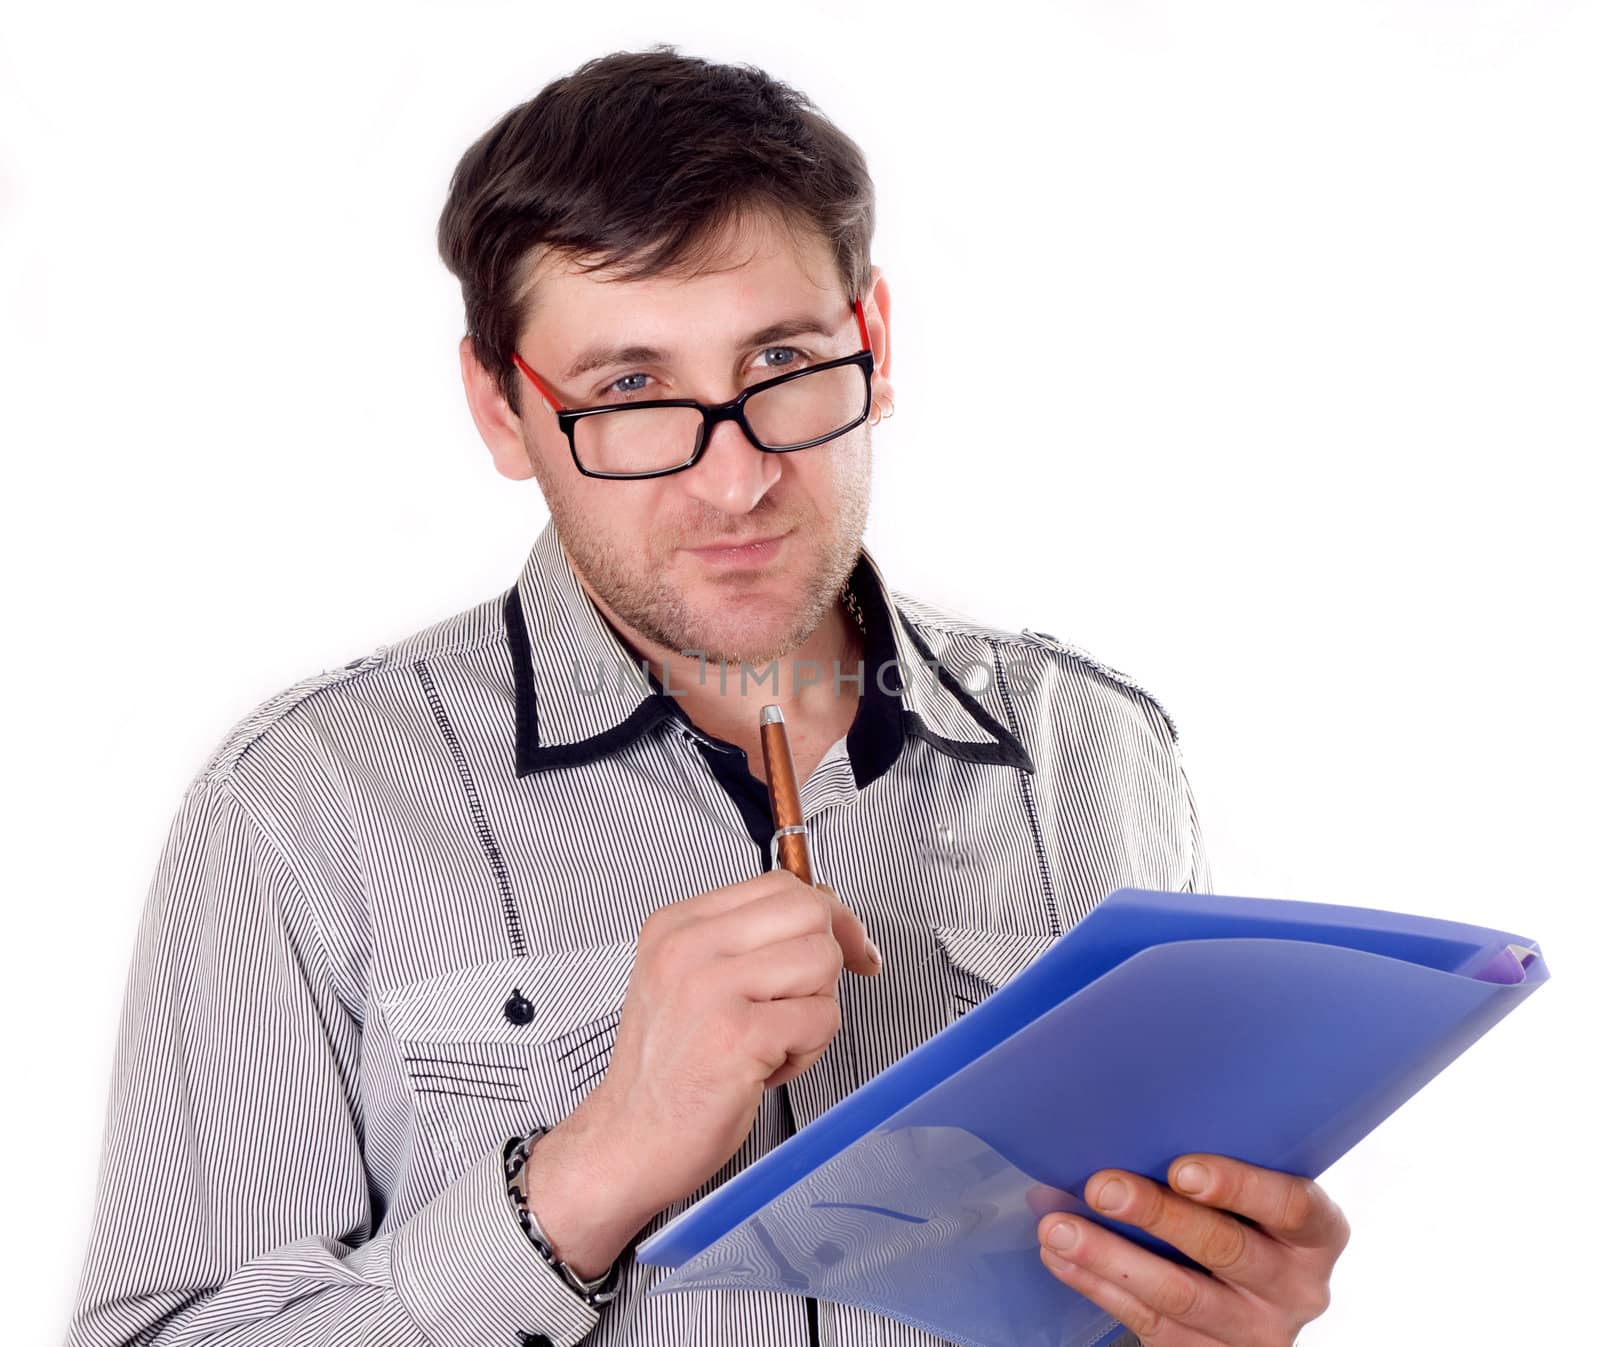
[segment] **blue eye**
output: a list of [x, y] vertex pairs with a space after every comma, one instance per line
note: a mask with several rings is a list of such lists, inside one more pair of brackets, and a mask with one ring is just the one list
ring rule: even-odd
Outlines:
[[765, 348], [760, 354], [761, 359], [776, 354], [791, 358], [768, 363], [766, 367], [773, 369], [784, 369], [789, 367], [801, 358], [802, 353], [796, 348], [782, 346]]
[[643, 390], [643, 383], [633, 383], [632, 381], [646, 381], [650, 376], [640, 373], [623, 376], [616, 380], [609, 386], [607, 391], [626, 394], [638, 392]]

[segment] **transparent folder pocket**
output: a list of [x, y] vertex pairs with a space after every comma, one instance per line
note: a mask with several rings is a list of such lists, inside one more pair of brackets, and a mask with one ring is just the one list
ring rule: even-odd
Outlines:
[[1030, 1178], [974, 1134], [957, 1126], [910, 1126], [873, 1133], [791, 1188], [760, 1213], [675, 1271], [659, 1293], [765, 1287], [861, 1306], [970, 1347], [1092, 1347], [1113, 1342], [1121, 1325], [1053, 1277], [1039, 1260], [1037, 1220], [1049, 1211], [1086, 1211], [1076, 1197]]

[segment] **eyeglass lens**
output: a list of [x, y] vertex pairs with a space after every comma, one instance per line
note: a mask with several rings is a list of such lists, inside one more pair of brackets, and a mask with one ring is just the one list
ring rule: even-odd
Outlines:
[[[573, 426], [575, 447], [583, 466], [590, 471], [622, 474], [656, 472], [681, 465], [693, 457], [702, 414], [690, 407], [620, 407], [616, 411], [579, 418]], [[806, 444], [840, 430], [863, 417], [867, 383], [860, 365], [846, 365], [812, 372], [753, 394], [743, 406], [756, 440], [767, 449], [783, 449]]]

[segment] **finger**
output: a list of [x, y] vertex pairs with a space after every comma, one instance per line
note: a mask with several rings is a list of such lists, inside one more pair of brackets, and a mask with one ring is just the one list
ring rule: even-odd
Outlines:
[[708, 918], [699, 926], [706, 952], [732, 956], [743, 954], [802, 935], [817, 933], [832, 938], [833, 905], [816, 889], [795, 879], [792, 885], [782, 885], [761, 897]]
[[1094, 1209], [1121, 1222], [1138, 1227], [1168, 1243], [1227, 1281], [1264, 1295], [1285, 1274], [1286, 1252], [1275, 1239], [1242, 1223], [1232, 1214], [1201, 1205], [1144, 1176], [1121, 1170], [1103, 1170], [1093, 1175], [1085, 1186], [1085, 1197]]
[[1166, 1319], [1123, 1286], [1058, 1257], [1047, 1250], [1041, 1250], [1041, 1260], [1048, 1271], [1064, 1284], [1091, 1301], [1133, 1331], [1141, 1347], [1187, 1347], [1191, 1344], [1212, 1347], [1213, 1340], [1197, 1333], [1180, 1323]]
[[696, 894], [664, 906], [652, 915], [672, 926], [680, 922], [704, 920], [793, 886], [807, 887], [785, 869], [766, 870], [751, 878]]
[[1280, 1242], [1298, 1248], [1331, 1250], [1336, 1256], [1347, 1245], [1350, 1232], [1344, 1213], [1312, 1179], [1249, 1164], [1234, 1158], [1211, 1154], [1196, 1154], [1179, 1157], [1168, 1170], [1172, 1186], [1196, 1202], [1243, 1215]]
[[830, 885], [808, 886], [785, 869], [773, 869], [744, 881], [707, 891], [659, 908], [649, 917], [659, 938], [695, 922], [714, 919], [763, 899], [797, 889], [807, 893], [820, 893], [827, 901], [830, 924], [845, 956], [844, 966], [859, 974], [873, 975], [882, 969], [882, 958], [858, 917], [839, 898]]
[[880, 972], [883, 965], [881, 953], [871, 939], [859, 917], [839, 899], [835, 891], [826, 883], [819, 883], [814, 887], [829, 900], [832, 913], [832, 931], [844, 954], [844, 966], [859, 975], [872, 976]]
[[[1054, 1275], [1132, 1328], [1146, 1344], [1175, 1344], [1252, 1341], [1255, 1330], [1242, 1297], [1224, 1284], [1161, 1257], [1089, 1221], [1057, 1215], [1040, 1222], [1041, 1260]], [[1063, 1251], [1057, 1243], [1063, 1230], [1073, 1233], [1071, 1245]]]
[[786, 870], [763, 870], [758, 875], [695, 895], [673, 905], [698, 921], [732, 910], [756, 899], [792, 888], [807, 888]]
[[763, 1046], [761, 1055], [764, 1061], [776, 1068], [766, 1077], [765, 1086], [771, 1088], [803, 1073], [821, 1056], [837, 1032], [840, 1022], [839, 1004], [833, 997], [815, 996], [790, 998], [753, 1004], [751, 1015], [757, 1038]]
[[828, 932], [813, 932], [729, 958], [728, 965], [732, 984], [739, 994], [754, 1002], [823, 995], [836, 998], [838, 980], [842, 965], [840, 947]]

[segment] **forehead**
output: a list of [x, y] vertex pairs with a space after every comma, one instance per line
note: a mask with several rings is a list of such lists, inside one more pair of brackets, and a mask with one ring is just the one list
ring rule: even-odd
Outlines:
[[626, 280], [615, 268], [584, 272], [580, 260], [542, 249], [531, 261], [524, 287], [524, 338], [546, 349], [565, 349], [609, 334], [669, 344], [712, 341], [758, 327], [781, 313], [813, 311], [842, 318], [850, 303], [831, 248], [818, 232], [763, 212], [737, 215], [699, 243], [692, 256], [668, 273]]

